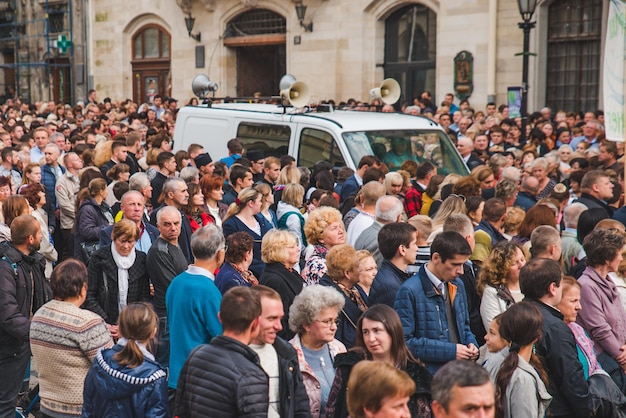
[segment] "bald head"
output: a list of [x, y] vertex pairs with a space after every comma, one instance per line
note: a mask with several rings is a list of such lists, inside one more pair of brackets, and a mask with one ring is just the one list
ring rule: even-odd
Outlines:
[[537, 178], [533, 176], [529, 176], [523, 179], [520, 189], [520, 191], [531, 193], [534, 197], [536, 195], [539, 190], [539, 182]]
[[375, 205], [379, 198], [386, 194], [386, 190], [384, 184], [377, 181], [371, 181], [362, 186], [362, 193], [363, 201], [364, 205]]
[[381, 223], [385, 224], [391, 222], [397, 222], [400, 220], [403, 210], [403, 204], [396, 196], [386, 195], [378, 199], [376, 203], [376, 219]]
[[130, 190], [123, 195], [120, 204], [120, 210], [122, 211], [124, 219], [128, 219], [134, 222], [139, 224], [142, 220], [144, 214], [145, 204], [145, 199], [142, 194], [138, 191], [134, 190]]

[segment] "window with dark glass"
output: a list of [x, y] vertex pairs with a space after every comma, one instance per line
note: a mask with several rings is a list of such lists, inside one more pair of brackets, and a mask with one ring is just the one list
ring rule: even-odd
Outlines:
[[302, 130], [298, 155], [298, 165], [312, 168], [317, 161], [324, 160], [330, 162], [335, 167], [341, 167], [346, 165], [340, 149], [333, 137], [330, 133], [321, 130], [310, 128], [306, 128]]
[[133, 40], [133, 59], [138, 60], [145, 59], [150, 60], [162, 58], [170, 58], [170, 36], [165, 32], [159, 28], [154, 26], [149, 26], [137, 34]]
[[602, 12], [602, 0], [556, 0], [549, 6], [547, 75], [546, 86], [546, 105], [554, 109], [560, 109], [568, 111], [582, 111], [595, 110], [598, 106], [599, 91]]

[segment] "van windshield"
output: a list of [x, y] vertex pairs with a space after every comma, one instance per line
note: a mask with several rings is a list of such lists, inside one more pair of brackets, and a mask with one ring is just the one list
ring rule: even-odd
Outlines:
[[446, 175], [452, 173], [456, 173], [464, 176], [469, 174], [468, 170], [449, 138], [443, 132], [434, 130], [421, 130], [391, 130], [369, 131], [346, 132], [342, 134], [351, 156], [356, 165], [363, 155], [375, 155], [393, 171], [397, 171], [405, 160], [412, 160], [418, 163], [429, 161], [438, 167], [438, 174]]

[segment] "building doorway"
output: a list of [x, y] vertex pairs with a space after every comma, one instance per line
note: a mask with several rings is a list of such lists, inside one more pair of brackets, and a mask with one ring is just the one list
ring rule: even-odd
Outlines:
[[278, 95], [279, 80], [286, 73], [286, 19], [271, 11], [263, 9], [257, 9], [239, 15], [228, 23], [224, 41], [224, 46], [236, 49], [237, 65], [237, 86], [236, 90], [239, 97], [251, 97], [257, 92], [264, 96]]
[[434, 93], [436, 85], [436, 14], [425, 5], [411, 5], [394, 12], [385, 22], [385, 57], [384, 70], [386, 78], [391, 77], [398, 81], [402, 89], [401, 101], [410, 101], [426, 90]]
[[[279, 80], [286, 73], [285, 64], [285, 44], [281, 45], [274, 45], [254, 47], [243, 47], [237, 48], [237, 72], [238, 76], [237, 95], [241, 97], [249, 97], [260, 91], [262, 96], [266, 96], [277, 95], [279, 91]], [[258, 64], [263, 62], [263, 66]]]
[[133, 74], [133, 100], [137, 103], [153, 103], [154, 96], [158, 94], [168, 97], [171, 93], [171, 82], [170, 65], [171, 37], [164, 29], [156, 25], [146, 25], [137, 32], [133, 38], [133, 45], [132, 50], [133, 58], [131, 62]]
[[50, 69], [52, 80], [52, 98], [55, 102], [70, 103], [72, 102], [71, 95], [71, 79], [70, 62], [69, 58], [56, 58], [49, 61]]

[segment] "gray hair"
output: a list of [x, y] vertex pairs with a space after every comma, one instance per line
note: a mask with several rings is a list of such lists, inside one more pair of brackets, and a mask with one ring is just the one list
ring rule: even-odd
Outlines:
[[129, 182], [129, 190], [135, 190], [140, 191], [149, 186], [150, 185], [150, 181], [146, 173], [142, 172], [137, 172], [130, 177]]
[[495, 190], [495, 197], [506, 201], [514, 197], [518, 190], [518, 186], [516, 182], [508, 178], [504, 178], [499, 181], [496, 185]]
[[506, 178], [512, 180], [516, 183], [520, 181], [521, 177], [521, 175], [520, 171], [517, 167], [511, 166], [509, 167], [505, 167], [502, 172], [501, 174], [501, 178]]
[[190, 244], [193, 256], [197, 259], [202, 260], [209, 260], [215, 257], [218, 251], [224, 247], [225, 243], [225, 239], [221, 230], [221, 229], [214, 224], [211, 223], [199, 229], [192, 235]]
[[55, 132], [50, 136], [50, 140], [51, 142], [55, 142], [57, 138], [62, 137], [65, 141], [65, 137], [63, 133], [59, 132]]
[[581, 203], [576, 202], [569, 205], [564, 209], [563, 216], [564, 224], [566, 228], [572, 228], [576, 229], [578, 224], [579, 217], [584, 211], [589, 210], [587, 206]]
[[531, 252], [533, 257], [537, 257], [548, 250], [549, 245], [554, 245], [561, 241], [560, 233], [555, 227], [548, 225], [542, 225], [535, 228], [531, 234], [530, 240], [531, 242]]
[[55, 152], [59, 154], [60, 154], [60, 149], [57, 145], [53, 143], [48, 143], [44, 148], [44, 150], [48, 148], [53, 149], [54, 149], [54, 153]]
[[[486, 369], [472, 361], [466, 360], [455, 360], [447, 363], [435, 373], [431, 385], [431, 392], [432, 400], [438, 402], [447, 412], [451, 399], [452, 392], [455, 386], [463, 388], [481, 386], [489, 384], [493, 387], [490, 376]], [[493, 400], [495, 400], [495, 393], [493, 393]]]
[[18, 152], [18, 157], [20, 161], [24, 164], [26, 164], [30, 162], [30, 153], [26, 151], [22, 150], [23, 151]]
[[471, 219], [467, 215], [463, 214], [451, 214], [445, 221], [443, 225], [443, 232], [453, 231], [458, 233], [465, 237], [468, 235], [474, 235], [474, 228]]
[[543, 168], [545, 170], [547, 170], [549, 166], [549, 164], [548, 160], [544, 157], [541, 157], [536, 159], [532, 162], [532, 166], [533, 170], [534, 168], [539, 166]]
[[377, 219], [386, 222], [396, 222], [398, 218], [403, 212], [404, 208], [402, 202], [395, 196], [387, 195], [379, 198], [376, 203], [375, 214]]
[[166, 195], [167, 197], [168, 193], [172, 193], [176, 192], [178, 187], [180, 187], [181, 183], [186, 186], [186, 182], [182, 179], [178, 177], [172, 177], [174, 178], [170, 178], [166, 179], [164, 183], [163, 182], [162, 193], [165, 197]]
[[305, 325], [310, 325], [318, 318], [321, 311], [330, 308], [335, 308], [339, 311], [344, 308], [345, 301], [344, 297], [337, 291], [333, 288], [320, 285], [313, 285], [305, 287], [295, 298], [289, 309], [289, 328], [296, 333], [303, 333]]
[[156, 215], [157, 225], [161, 225], [161, 219], [164, 214], [173, 213], [177, 214], [179, 220], [182, 220], [182, 216], [180, 211], [176, 208], [172, 206], [165, 206], [158, 211]]
[[181, 169], [179, 176], [182, 179], [186, 182], [190, 182], [192, 181], [199, 175], [200, 171], [195, 167], [185, 167]]

